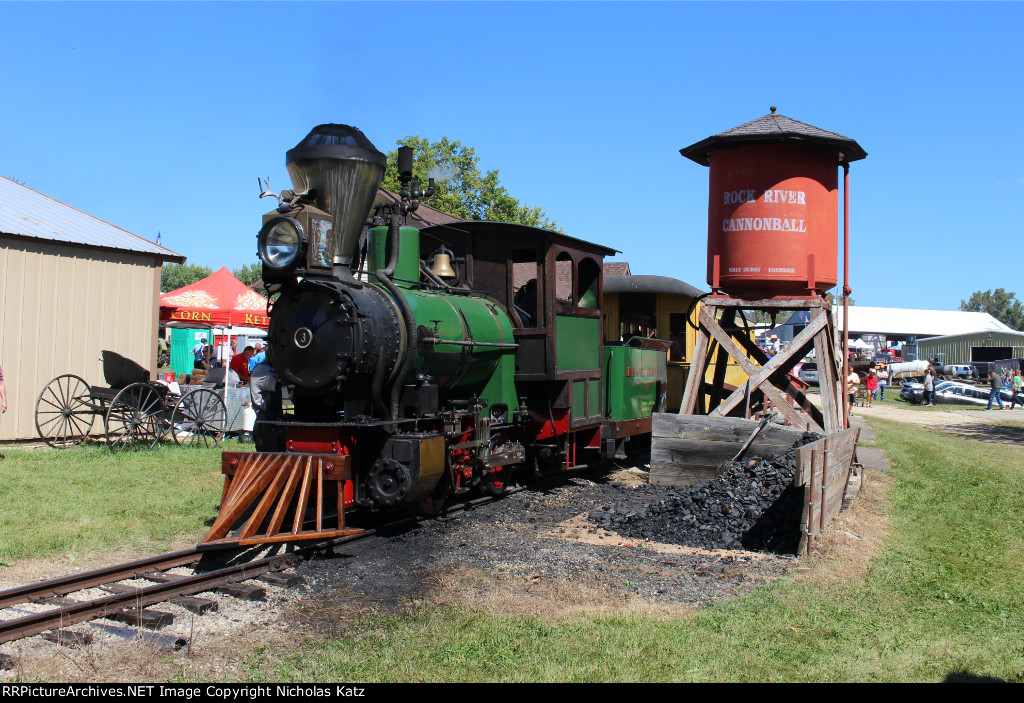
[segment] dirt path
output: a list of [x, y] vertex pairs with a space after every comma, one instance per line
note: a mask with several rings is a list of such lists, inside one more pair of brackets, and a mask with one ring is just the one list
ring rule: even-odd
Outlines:
[[983, 408], [969, 408], [961, 406], [938, 406], [931, 408], [912, 407], [904, 404], [895, 405], [887, 404], [881, 404], [871, 407], [856, 407], [853, 413], [867, 419], [878, 418], [930, 427], [969, 439], [1017, 445], [1024, 443], [1024, 429], [1017, 427], [1000, 424], [1009, 421], [1024, 422], [1024, 409], [987, 411]]

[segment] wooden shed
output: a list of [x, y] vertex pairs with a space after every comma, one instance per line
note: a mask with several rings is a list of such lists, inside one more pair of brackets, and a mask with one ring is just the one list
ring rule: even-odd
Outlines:
[[9, 409], [0, 419], [0, 441], [36, 438], [35, 407], [40, 390], [59, 374], [76, 374], [95, 386], [104, 384], [100, 352], [107, 348], [156, 371], [160, 273], [163, 262], [183, 263], [183, 256], [0, 175], [0, 365], [4, 373]]

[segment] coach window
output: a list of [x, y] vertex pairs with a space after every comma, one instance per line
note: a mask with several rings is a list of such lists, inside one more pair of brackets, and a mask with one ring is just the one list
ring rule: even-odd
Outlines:
[[589, 258], [583, 258], [578, 267], [578, 292], [577, 307], [584, 309], [595, 309], [599, 307], [599, 286], [601, 270], [597, 262]]
[[539, 263], [538, 250], [532, 249], [517, 249], [512, 251], [512, 274], [511, 279], [513, 310], [525, 328], [542, 327], [543, 305], [539, 304], [539, 283], [542, 279], [542, 268]]
[[575, 288], [574, 273], [575, 266], [573, 260], [568, 252], [562, 252], [557, 255], [555, 266], [555, 298], [557, 302], [572, 304], [575, 299], [574, 292]]

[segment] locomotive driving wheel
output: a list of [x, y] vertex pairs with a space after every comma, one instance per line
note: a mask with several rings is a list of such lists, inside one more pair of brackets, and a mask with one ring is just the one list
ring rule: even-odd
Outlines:
[[417, 503], [417, 511], [422, 517], [433, 518], [441, 514], [446, 505], [451, 482], [450, 474], [447, 468], [446, 468], [442, 477], [429, 494], [419, 499]]
[[94, 407], [92, 403], [90, 386], [80, 377], [66, 373], [51, 380], [39, 395], [36, 406], [35, 421], [39, 435], [51, 447], [60, 448], [78, 445], [85, 439], [92, 427], [95, 417]]
[[[480, 487], [483, 493], [496, 497], [504, 495], [507, 491], [512, 471], [511, 465], [490, 466], [480, 478]], [[503, 435], [499, 434], [492, 437], [490, 444], [490, 454], [503, 456], [512, 449], [513, 444]]]
[[503, 496], [507, 491], [508, 487], [509, 469], [505, 466], [492, 467], [487, 473], [482, 476], [480, 485], [483, 492], [489, 495], [496, 496]]
[[219, 395], [210, 389], [203, 388], [191, 391], [181, 398], [175, 406], [171, 415], [170, 430], [176, 443], [180, 446], [203, 447], [215, 447], [225, 436], [227, 412], [224, 402]]
[[153, 449], [161, 437], [160, 425], [164, 410], [163, 396], [152, 384], [140, 382], [128, 385], [113, 398], [105, 418], [106, 442], [113, 453], [124, 450]]

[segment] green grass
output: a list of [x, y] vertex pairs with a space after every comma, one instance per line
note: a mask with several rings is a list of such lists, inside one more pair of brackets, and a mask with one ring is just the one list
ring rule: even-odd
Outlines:
[[906, 424], [875, 422], [879, 445], [885, 447], [896, 478], [890, 497], [891, 532], [886, 545], [863, 576], [828, 585], [812, 581], [781, 581], [734, 600], [705, 609], [691, 617], [667, 621], [640, 617], [581, 617], [556, 621], [485, 614], [461, 607], [417, 608], [401, 616], [367, 618], [343, 637], [311, 639], [281, 659], [258, 653], [250, 661], [250, 673], [255, 679], [401, 681], [861, 681], [1024, 680], [1024, 591], [1020, 571], [1024, 556], [1020, 526], [1024, 512], [1024, 449], [961, 439]]
[[6, 458], [0, 461], [0, 562], [86, 551], [103, 551], [129, 547], [158, 550], [177, 539], [197, 539], [205, 530], [205, 522], [215, 517], [221, 496], [220, 449], [245, 447], [232, 440], [216, 449], [187, 449], [164, 443], [155, 451], [112, 455], [105, 445], [80, 446], [67, 450], [3, 448]]

